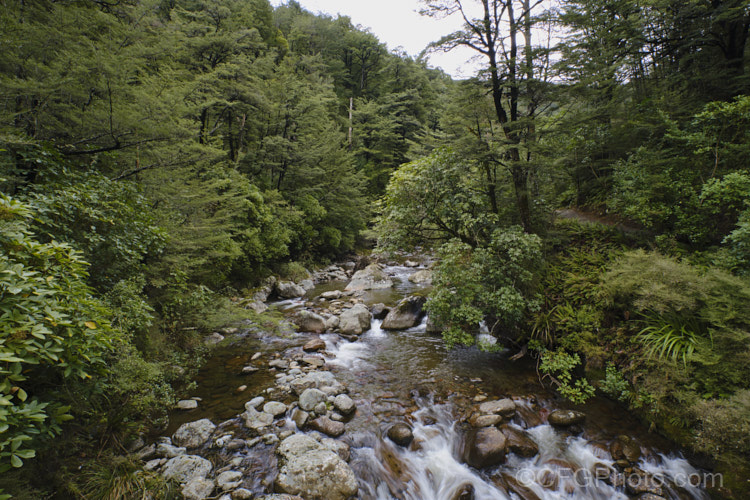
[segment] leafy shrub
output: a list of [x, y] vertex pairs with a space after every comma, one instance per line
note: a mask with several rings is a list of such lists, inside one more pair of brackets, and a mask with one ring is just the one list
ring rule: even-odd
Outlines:
[[584, 378], [578, 378], [574, 380], [574, 371], [581, 363], [580, 356], [576, 353], [570, 353], [560, 348], [556, 350], [541, 349], [540, 356], [539, 369], [545, 376], [551, 380], [561, 395], [574, 403], [581, 404], [594, 395], [596, 389]]
[[121, 280], [130, 278], [143, 270], [143, 264], [145, 257], [158, 255], [165, 246], [165, 234], [156, 224], [148, 201], [133, 184], [126, 181], [114, 181], [96, 172], [80, 174], [58, 167], [60, 171], [53, 174], [48, 172], [46, 182], [35, 186], [27, 199], [36, 209], [35, 231], [47, 239], [67, 242], [82, 252], [85, 260], [90, 263], [90, 283], [101, 289], [109, 288]]
[[282, 278], [298, 282], [305, 279], [309, 278], [310, 274], [304, 266], [304, 265], [298, 262], [290, 262], [281, 265], [279, 269], [279, 274]]
[[33, 213], [29, 207], [5, 195], [0, 195], [0, 329], [0, 427], [0, 468], [20, 467], [25, 459], [35, 456], [32, 440], [43, 436], [52, 437], [60, 432], [60, 422], [70, 418], [69, 409], [62, 403], [59, 388], [62, 382], [73, 380], [84, 381], [106, 372], [105, 358], [118, 343], [118, 336], [108, 323], [108, 311], [92, 295], [86, 283], [86, 264], [78, 253], [63, 243], [40, 243], [30, 228]]
[[608, 363], [605, 372], [605, 378], [600, 382], [600, 386], [603, 392], [620, 401], [627, 401], [631, 394], [630, 385], [613, 363]]
[[426, 307], [435, 323], [445, 327], [444, 337], [449, 347], [458, 343], [471, 345], [480, 322], [486, 320], [492, 334], [497, 335], [502, 332], [509, 335], [514, 334], [529, 312], [538, 308], [539, 302], [535, 293], [536, 273], [542, 260], [541, 241], [538, 236], [526, 234], [518, 227], [494, 231], [491, 243], [486, 247], [473, 247], [456, 239], [451, 241], [439, 249], [439, 260], [433, 274], [433, 288], [430, 293]]

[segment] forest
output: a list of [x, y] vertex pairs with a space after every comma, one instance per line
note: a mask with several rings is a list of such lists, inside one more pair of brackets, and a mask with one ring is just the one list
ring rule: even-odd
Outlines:
[[[2, 0], [0, 14], [0, 385], [0, 498], [142, 498], [96, 495], [102, 470], [131, 477], [138, 465], [119, 460], [132, 437], [160, 425], [210, 354], [202, 338], [233, 321], [267, 321], [243, 302], [272, 275], [296, 281], [313, 269], [369, 252], [414, 251], [437, 255], [426, 310], [449, 348], [496, 349], [477, 340], [480, 324], [513, 353], [532, 359], [561, 396], [580, 405], [598, 392], [613, 400], [726, 475], [726, 489], [711, 493], [718, 498], [746, 498], [750, 473], [750, 62], [750, 7], [745, 0], [422, 0], [418, 5], [427, 17], [461, 16], [464, 27], [433, 42], [419, 58], [391, 49], [349, 18], [312, 14], [294, 0], [275, 8], [265, 0]], [[429, 65], [428, 54], [471, 47], [482, 67], [474, 77], [458, 81]], [[141, 487], [157, 492], [161, 479], [150, 477]]]

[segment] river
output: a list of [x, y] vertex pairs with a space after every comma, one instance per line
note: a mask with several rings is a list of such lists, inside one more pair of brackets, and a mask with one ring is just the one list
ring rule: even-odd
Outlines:
[[[358, 499], [367, 500], [408, 499], [412, 500], [569, 499], [708, 499], [706, 491], [696, 483], [703, 475], [671, 443], [650, 431], [620, 405], [598, 396], [581, 406], [572, 406], [540, 382], [532, 360], [511, 361], [509, 352], [486, 353], [473, 348], [446, 349], [440, 337], [426, 332], [425, 323], [404, 331], [382, 331], [381, 320], [373, 320], [371, 328], [353, 341], [334, 333], [324, 334], [326, 367], [346, 386], [358, 409], [346, 425], [346, 432], [339, 439], [351, 447], [349, 463], [359, 483]], [[252, 438], [238, 416], [246, 401], [259, 394], [267, 395], [281, 374], [264, 369], [247, 376], [240, 373], [256, 352], [266, 361], [281, 352], [283, 358], [299, 352], [312, 335], [291, 330], [271, 334], [257, 327], [233, 336], [217, 349], [199, 375], [193, 397], [201, 399], [197, 410], [175, 413], [171, 416], [169, 434], [181, 424], [203, 418], [218, 422], [220, 430]], [[503, 464], [478, 469], [468, 466], [463, 459], [470, 418], [480, 402], [511, 397], [518, 409], [506, 425], [525, 433], [539, 449], [532, 458], [509, 453]], [[270, 493], [277, 468], [274, 445], [261, 442], [241, 451], [214, 450], [206, 452], [214, 463], [232, 463], [245, 471], [244, 487], [256, 494]], [[395, 283], [392, 289], [365, 292], [362, 298], [366, 304], [384, 303], [391, 306], [406, 295], [426, 292], [426, 286], [411, 283], [407, 278], [419, 268], [391, 265], [383, 269]], [[320, 283], [303, 298], [272, 303], [272, 307], [287, 314], [310, 305], [324, 291], [343, 290], [346, 281]], [[577, 429], [556, 428], [547, 423], [547, 417], [554, 409], [576, 409], [586, 414], [586, 421]], [[640, 448], [639, 457], [628, 466], [616, 464], [611, 445], [623, 436]], [[409, 447], [401, 447], [385, 437], [390, 426], [401, 421], [410, 424], [415, 439]], [[282, 425], [298, 433], [289, 417]], [[643, 477], [652, 481], [643, 487]]]

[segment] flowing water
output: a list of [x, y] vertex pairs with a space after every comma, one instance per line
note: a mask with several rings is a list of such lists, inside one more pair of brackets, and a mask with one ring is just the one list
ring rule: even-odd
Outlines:
[[[356, 415], [346, 424], [346, 433], [340, 438], [351, 446], [350, 464], [358, 478], [360, 499], [458, 500], [463, 499], [628, 499], [648, 491], [660, 493], [656, 498], [693, 499], [709, 498], [704, 489], [691, 483], [702, 476], [672, 445], [647, 429], [620, 406], [598, 396], [577, 409], [587, 414], [586, 422], [576, 434], [547, 425], [546, 416], [554, 409], [573, 408], [542, 384], [530, 360], [510, 361], [508, 352], [486, 353], [473, 348], [446, 349], [440, 337], [426, 332], [425, 323], [405, 331], [382, 331], [380, 320], [373, 320], [371, 328], [352, 342], [332, 333], [320, 336], [326, 343], [326, 365], [346, 387], [357, 405]], [[195, 395], [203, 400], [198, 411], [175, 414], [170, 426], [173, 431], [181, 423], [207, 417], [215, 421], [229, 419], [243, 411], [243, 403], [273, 384], [274, 374], [264, 371], [249, 376], [237, 374], [254, 353], [298, 352], [310, 334], [265, 335], [257, 330], [238, 337], [227, 346], [219, 348], [200, 375]], [[519, 408], [509, 425], [526, 432], [540, 450], [532, 459], [509, 454], [503, 465], [477, 470], [465, 464], [461, 458], [469, 425], [465, 422], [481, 400], [512, 398]], [[393, 265], [385, 268], [396, 284], [392, 289], [367, 292], [364, 302], [394, 304], [402, 297], [425, 289], [407, 281], [414, 268]], [[608, 445], [620, 435], [625, 435], [639, 443], [642, 455], [637, 466], [638, 474], [616, 473]], [[275, 464], [272, 447], [259, 446], [254, 457], [242, 457], [259, 478], [254, 484], [259, 494], [268, 489]], [[388, 427], [401, 421], [411, 424], [415, 441], [406, 449], [385, 438]], [[343, 289], [345, 282], [328, 282], [309, 292], [308, 300], [333, 289]], [[287, 312], [305, 305], [303, 300], [278, 302], [273, 307]], [[642, 489], [644, 476], [658, 484]], [[240, 428], [239, 419], [221, 425]], [[246, 384], [244, 392], [235, 389]]]

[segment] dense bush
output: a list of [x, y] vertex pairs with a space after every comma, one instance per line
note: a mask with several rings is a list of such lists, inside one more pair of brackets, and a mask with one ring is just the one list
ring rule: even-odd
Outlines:
[[107, 356], [121, 341], [119, 333], [110, 327], [108, 311], [93, 295], [86, 282], [86, 262], [69, 246], [58, 242], [42, 243], [30, 228], [35, 213], [27, 206], [5, 195], [0, 195], [0, 332], [2, 339], [0, 350], [0, 468], [20, 467], [25, 459], [34, 457], [35, 440], [59, 434], [61, 422], [72, 417], [64, 403], [62, 387], [70, 385], [97, 384], [105, 373]]
[[507, 230], [496, 230], [490, 243], [485, 247], [474, 247], [457, 240], [453, 240], [441, 247], [438, 253], [439, 261], [434, 271], [433, 284], [426, 307], [433, 321], [444, 328], [444, 337], [448, 345], [463, 344], [472, 345], [481, 321], [485, 321], [492, 335], [514, 338], [518, 336], [518, 328], [531, 312], [539, 308], [539, 298], [536, 294], [536, 273], [542, 261], [541, 241], [538, 236], [524, 233], [520, 227], [514, 227]]

